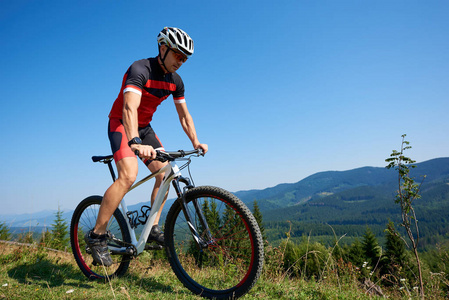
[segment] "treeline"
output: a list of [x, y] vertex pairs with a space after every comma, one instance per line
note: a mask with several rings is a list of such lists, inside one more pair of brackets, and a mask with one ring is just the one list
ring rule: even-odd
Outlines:
[[[380, 290], [384, 288], [398, 293], [404, 296], [417, 295], [419, 283], [417, 275], [417, 264], [412, 252], [401, 235], [395, 227], [394, 223], [390, 221], [386, 226], [365, 226], [363, 234], [358, 228], [345, 228], [360, 233], [355, 236], [337, 235], [335, 228], [321, 224], [301, 224], [301, 230], [294, 230], [294, 222], [288, 223], [279, 223], [272, 222], [261, 225], [266, 235], [266, 267], [269, 272], [282, 272], [288, 276], [320, 280], [328, 276], [332, 275], [364, 283], [368, 282]], [[421, 267], [424, 275], [425, 289], [433, 294], [434, 298], [447, 298], [449, 294], [449, 233], [441, 237], [444, 242], [433, 247], [420, 252]], [[274, 244], [268, 241], [273, 239], [278, 241]], [[314, 236], [309, 235], [314, 231]]]
[[63, 216], [63, 212], [58, 207], [58, 211], [55, 214], [55, 219], [53, 224], [48, 228], [43, 229], [41, 233], [37, 233], [32, 231], [27, 231], [16, 234], [13, 235], [8, 227], [5, 223], [0, 223], [0, 240], [12, 240], [23, 243], [27, 243], [31, 244], [36, 243], [40, 246], [53, 249], [66, 251], [68, 249], [70, 240], [68, 229], [68, 225]]
[[[365, 233], [366, 227], [369, 227], [379, 240], [384, 241], [384, 232], [386, 224], [385, 219], [383, 222], [372, 223], [361, 222], [358, 224], [350, 223], [344, 224], [333, 222], [325, 223], [298, 221], [277, 221], [265, 222], [264, 226], [268, 240], [272, 243], [278, 245], [286, 236], [286, 232], [290, 232], [291, 236], [295, 239], [305, 236], [311, 236], [311, 239], [320, 241], [324, 238], [326, 244], [332, 243], [336, 236], [345, 236], [342, 242], [344, 244], [351, 242], [353, 238], [360, 237]], [[434, 222], [425, 222], [420, 220], [420, 241], [419, 245], [421, 250], [425, 250], [433, 247], [437, 244], [443, 242], [449, 238], [449, 222], [438, 220]], [[398, 228], [399, 232], [404, 235], [405, 233], [402, 228]]]

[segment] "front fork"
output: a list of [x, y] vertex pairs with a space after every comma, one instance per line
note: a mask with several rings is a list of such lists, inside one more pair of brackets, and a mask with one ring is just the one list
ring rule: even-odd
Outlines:
[[[195, 211], [195, 212], [204, 231], [205, 235], [201, 236], [194, 224], [190, 211], [188, 209], [185, 196], [188, 190], [195, 187], [191, 183], [190, 179], [180, 176], [173, 180], [172, 182], [178, 198], [177, 201], [179, 201], [184, 214], [185, 218], [193, 237], [196, 242], [199, 249], [204, 249], [208, 247], [213, 241], [212, 235], [209, 228], [205, 217], [203, 213], [202, 209], [198, 203], [197, 199], [193, 199], [192, 201]], [[180, 183], [182, 183], [185, 185], [181, 191]]]

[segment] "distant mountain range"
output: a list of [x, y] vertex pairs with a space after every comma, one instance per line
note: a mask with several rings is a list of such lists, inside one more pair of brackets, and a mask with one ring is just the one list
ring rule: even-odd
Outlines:
[[[305, 223], [315, 224], [314, 228], [318, 229], [317, 224], [327, 224], [335, 226], [357, 226], [376, 225], [383, 226], [390, 219], [400, 221], [400, 213], [399, 206], [395, 202], [395, 192], [398, 188], [398, 178], [397, 171], [376, 167], [364, 167], [346, 171], [331, 171], [316, 173], [296, 183], [282, 184], [261, 190], [241, 191], [234, 193], [251, 208], [256, 200], [263, 215], [264, 221], [268, 224], [284, 224], [288, 221], [298, 224], [303, 224], [306, 231]], [[416, 201], [415, 205], [422, 232], [427, 233], [444, 234], [449, 231], [448, 223], [449, 219], [449, 158], [438, 158], [416, 164], [416, 168], [411, 170], [411, 175], [417, 183], [423, 181], [422, 176], [427, 175], [423, 182], [421, 192], [422, 198]], [[55, 211], [45, 211], [31, 215], [0, 215], [0, 220], [12, 227], [50, 226], [54, 219]], [[73, 212], [64, 212], [64, 216], [69, 222]], [[130, 210], [137, 209], [141, 204], [131, 206]], [[301, 230], [297, 229], [299, 235]]]
[[[31, 229], [31, 231], [39, 231], [44, 227], [51, 228], [52, 224], [53, 224], [56, 217], [57, 210], [47, 210], [31, 214], [18, 214], [0, 215], [0, 222], [4, 222], [8, 226], [12, 228], [21, 229]], [[62, 217], [64, 218], [69, 225], [72, 217], [73, 210], [68, 211], [63, 211]], [[128, 206], [128, 211], [139, 210], [140, 213], [140, 207], [143, 205], [148, 205], [148, 203], [140, 203], [133, 205]], [[166, 207], [170, 206], [169, 202], [173, 202], [176, 200], [172, 199], [167, 201]]]
[[[268, 189], [238, 192], [235, 194], [249, 206], [256, 200], [263, 214], [264, 221], [269, 229], [276, 228], [278, 235], [288, 229], [287, 222], [293, 225], [293, 235], [300, 236], [312, 232], [312, 235], [332, 235], [334, 230], [338, 234], [362, 235], [368, 225], [378, 235], [382, 235], [388, 221], [392, 220], [397, 224], [401, 223], [400, 208], [395, 202], [395, 196], [398, 189], [398, 172], [391, 169], [371, 167], [364, 167], [346, 171], [331, 171], [316, 173], [296, 183], [279, 185]], [[414, 205], [420, 228], [420, 237], [425, 237], [429, 240], [436, 236], [444, 236], [449, 239], [449, 158], [439, 158], [416, 164], [410, 173], [417, 183], [422, 183], [420, 194], [421, 198], [415, 201]]]
[[[375, 167], [363, 167], [346, 171], [329, 171], [317, 173], [306, 178], [298, 182], [289, 184], [281, 184], [274, 187], [261, 190], [240, 191], [235, 193], [240, 199], [246, 203], [251, 203], [256, 199], [262, 211], [286, 208], [290, 210], [292, 206], [316, 203], [327, 198], [337, 199], [339, 195], [345, 198], [344, 194], [362, 193], [359, 197], [366, 195], [368, 190], [378, 190], [379, 194], [390, 195], [397, 190], [398, 176], [396, 171], [390, 169]], [[414, 177], [416, 182], [420, 182], [421, 175], [427, 175], [422, 185], [424, 187], [437, 183], [443, 184], [448, 183], [449, 177], [449, 158], [439, 158], [416, 164], [416, 168], [411, 169], [411, 176]]]

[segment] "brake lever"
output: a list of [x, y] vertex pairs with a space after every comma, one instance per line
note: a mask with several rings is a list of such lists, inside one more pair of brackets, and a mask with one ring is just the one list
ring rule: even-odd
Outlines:
[[156, 160], [160, 161], [161, 162], [165, 162], [169, 160], [170, 160], [171, 156], [168, 154], [162, 151], [158, 150], [156, 150], [157, 155], [156, 156]]

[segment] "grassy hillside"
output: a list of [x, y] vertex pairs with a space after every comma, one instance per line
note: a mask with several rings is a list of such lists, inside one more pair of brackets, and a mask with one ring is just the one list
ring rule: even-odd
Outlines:
[[[152, 257], [153, 253], [145, 253], [132, 262], [128, 274], [124, 277], [104, 283], [89, 281], [79, 271], [70, 253], [54, 251], [40, 248], [21, 245], [13, 245], [0, 242], [0, 299], [202, 299], [193, 295], [178, 281], [166, 262]], [[331, 269], [322, 276], [316, 280], [307, 280], [296, 278], [289, 279], [288, 273], [279, 269], [279, 251], [273, 251], [267, 253], [267, 265], [261, 278], [254, 288], [242, 299], [381, 299], [370, 295], [369, 287], [362, 284], [349, 274], [340, 276]], [[399, 288], [383, 292], [391, 297], [399, 295]]]

